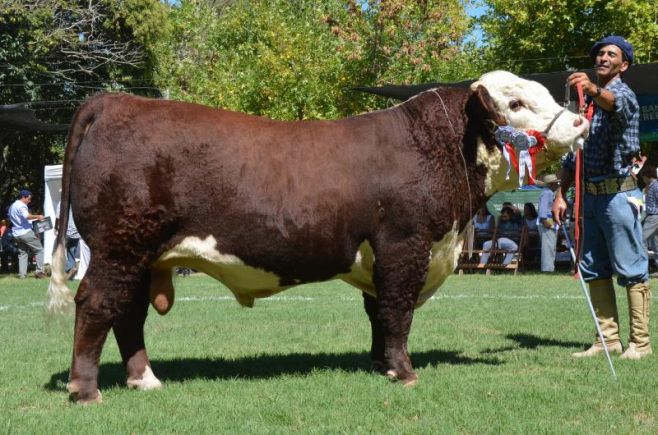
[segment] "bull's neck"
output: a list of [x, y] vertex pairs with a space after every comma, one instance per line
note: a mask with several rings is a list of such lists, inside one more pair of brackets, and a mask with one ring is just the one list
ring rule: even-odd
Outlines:
[[[486, 168], [478, 159], [478, 148], [486, 146], [479, 140], [480, 129], [468, 119], [463, 110], [469, 95], [467, 90], [450, 89], [448, 95], [438, 94], [432, 91], [421, 94], [396, 108], [405, 119], [410, 140], [423, 156], [431, 170], [442, 173], [434, 178], [436, 185], [431, 187], [439, 195], [432, 195], [435, 204], [427, 204], [438, 212], [445, 210], [446, 201], [452, 201], [451, 207], [454, 219], [458, 221], [458, 225], [460, 232], [472, 218], [476, 211], [487, 201], [488, 197], [485, 192]], [[450, 191], [451, 195], [445, 195], [447, 187]]]

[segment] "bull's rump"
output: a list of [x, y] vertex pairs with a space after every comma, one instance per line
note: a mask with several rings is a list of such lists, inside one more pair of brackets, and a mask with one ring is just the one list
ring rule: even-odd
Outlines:
[[[96, 115], [79, 148], [73, 169], [72, 200], [74, 215], [84, 238], [89, 240], [92, 250], [109, 250], [113, 252], [149, 250], [151, 262], [189, 237], [205, 240], [212, 235], [220, 253], [237, 257], [246, 265], [274, 273], [287, 283], [321, 280], [349, 271], [360, 244], [377, 231], [379, 207], [399, 193], [390, 189], [390, 179], [401, 182], [400, 164], [414, 164], [414, 157], [400, 147], [399, 131], [386, 132], [392, 123], [385, 112], [338, 121], [282, 122], [185, 103], [153, 100], [121, 95], [106, 95], [92, 100], [84, 110], [96, 110]], [[395, 176], [390, 172], [395, 161]]]

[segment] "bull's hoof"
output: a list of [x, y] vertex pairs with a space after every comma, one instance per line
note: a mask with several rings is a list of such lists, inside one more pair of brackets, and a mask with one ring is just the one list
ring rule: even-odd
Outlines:
[[102, 404], [102, 396], [99, 390], [96, 390], [96, 395], [92, 397], [87, 398], [83, 398], [77, 393], [70, 394], [69, 399], [77, 404], [83, 405], [94, 404]]
[[102, 397], [101, 392], [97, 389], [92, 393], [87, 394], [83, 393], [78, 382], [72, 381], [67, 384], [67, 389], [69, 393], [69, 400], [78, 404], [83, 404], [102, 403]]
[[392, 369], [387, 371], [386, 372], [385, 374], [389, 379], [394, 380], [398, 380], [398, 376], [397, 371], [396, 371]]
[[69, 393], [69, 400], [77, 404], [82, 404], [82, 405], [98, 403], [102, 403], [102, 396], [100, 390], [96, 389], [94, 394], [82, 394], [78, 387], [76, 383], [70, 382], [72, 383], [67, 384], [67, 389]]
[[396, 370], [391, 369], [386, 372], [386, 376], [393, 381], [398, 381], [405, 387], [412, 387], [416, 385], [418, 381], [418, 378], [416, 374], [412, 372], [403, 377], [399, 375]]
[[162, 384], [160, 380], [156, 377], [148, 365], [142, 375], [141, 379], [127, 378], [127, 386], [132, 389], [135, 389], [143, 391], [149, 390], [158, 389], [162, 388]]
[[402, 380], [401, 380], [403, 387], [407, 388], [411, 388], [417, 385], [418, 381], [417, 375], [413, 374], [412, 376], [406, 379]]

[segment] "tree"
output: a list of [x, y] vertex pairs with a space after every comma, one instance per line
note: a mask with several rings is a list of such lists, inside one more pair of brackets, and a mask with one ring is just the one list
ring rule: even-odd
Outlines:
[[[149, 48], [166, 29], [166, 7], [157, 0], [86, 1], [64, 0], [1, 0], [0, 10], [0, 104], [27, 102], [42, 120], [53, 123], [68, 123], [75, 108], [86, 96], [105, 89], [127, 89], [136, 93], [157, 94], [158, 90], [152, 86], [151, 69], [153, 54]], [[0, 200], [3, 210], [21, 187], [30, 186], [35, 194], [35, 205], [40, 204], [44, 164], [60, 163], [64, 144], [64, 135], [49, 135], [27, 131], [4, 130], [0, 132]]]
[[490, 68], [508, 69], [520, 73], [560, 71], [569, 68], [590, 68], [592, 63], [589, 57], [589, 50], [595, 41], [610, 34], [622, 34], [634, 45], [637, 64], [658, 60], [658, 3], [654, 0], [538, 0], [529, 2], [521, 0], [483, 0], [489, 11], [481, 20], [487, 46], [487, 63]]
[[471, 71], [460, 52], [464, 36], [468, 30], [468, 19], [459, 0], [450, 0], [441, 2], [400, 0], [376, 1], [330, 0], [320, 2], [309, 0], [235, 0], [211, 4], [207, 1], [183, 0], [172, 14], [173, 29], [170, 39], [161, 41], [157, 80], [161, 87], [169, 89], [171, 97], [284, 119], [333, 118], [384, 106], [384, 101], [349, 91], [352, 86], [379, 84], [389, 82], [401, 83], [444, 80], [469, 77]]
[[[487, 45], [486, 51], [486, 62], [490, 69], [507, 69], [519, 73], [562, 71], [569, 68], [579, 69], [590, 68], [593, 64], [588, 52], [594, 42], [605, 36], [612, 34], [623, 35], [633, 44], [636, 64], [658, 61], [658, 2], [654, 0], [538, 0], [529, 2], [518, 0], [484, 0], [489, 12], [481, 19]], [[652, 156], [654, 143], [646, 142], [641, 145], [643, 154]]]
[[350, 60], [360, 61], [369, 84], [400, 83], [406, 84], [438, 81], [447, 82], [470, 78], [481, 73], [480, 65], [472, 54], [473, 47], [464, 45], [465, 38], [471, 28], [472, 22], [465, 12], [465, 6], [470, 1], [451, 0], [435, 1], [427, 0], [417, 1], [395, 0], [369, 0], [360, 2], [346, 1], [350, 15], [332, 22], [331, 30], [341, 39], [344, 49], [350, 52]]

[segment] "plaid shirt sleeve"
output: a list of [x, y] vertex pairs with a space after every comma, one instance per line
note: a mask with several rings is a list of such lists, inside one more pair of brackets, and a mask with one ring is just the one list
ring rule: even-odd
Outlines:
[[[613, 93], [615, 97], [614, 110], [606, 111], [595, 105], [594, 115], [591, 122], [589, 135], [585, 143], [584, 152], [584, 174], [586, 178], [602, 176], [627, 176], [632, 158], [640, 151], [639, 132], [639, 105], [636, 97], [632, 90], [623, 82], [619, 79], [615, 79], [606, 86], [607, 90]], [[563, 161], [563, 168], [575, 170], [575, 156], [571, 153]]]

